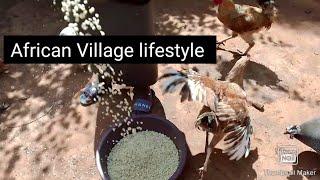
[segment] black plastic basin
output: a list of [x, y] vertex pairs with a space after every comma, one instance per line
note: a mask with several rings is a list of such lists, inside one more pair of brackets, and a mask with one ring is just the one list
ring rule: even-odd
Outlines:
[[[130, 127], [134, 128], [135, 126], [139, 126], [143, 128], [143, 130], [148, 130], [158, 132], [163, 134], [169, 137], [174, 143], [179, 151], [179, 163], [178, 167], [176, 171], [170, 178], [170, 180], [174, 180], [178, 178], [181, 174], [184, 168], [186, 162], [187, 154], [187, 147], [186, 143], [185, 136], [174, 124], [167, 120], [163, 118], [159, 117], [155, 115], [138, 115], [133, 117], [133, 120], [143, 122], [143, 124], [136, 125], [136, 123], [130, 123]], [[122, 128], [128, 128], [125, 122], [121, 127], [118, 127], [114, 132], [111, 127], [107, 129], [102, 135], [101, 141], [99, 143], [96, 152], [96, 161], [97, 167], [101, 176], [105, 180], [110, 180], [107, 169], [107, 158], [111, 150], [114, 146], [111, 140], [119, 140], [122, 138], [121, 133]]]

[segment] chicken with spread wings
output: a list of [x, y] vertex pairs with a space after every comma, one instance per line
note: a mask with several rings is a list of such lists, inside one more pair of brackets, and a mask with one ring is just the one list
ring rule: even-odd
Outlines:
[[197, 101], [202, 103], [203, 107], [198, 116], [195, 124], [197, 128], [211, 133], [214, 135], [210, 143], [206, 150], [207, 154], [205, 162], [202, 169], [203, 175], [207, 170], [210, 154], [217, 143], [223, 140], [226, 146], [224, 152], [230, 156], [230, 160], [238, 160], [243, 157], [248, 157], [250, 150], [250, 139], [252, 132], [251, 119], [249, 115], [248, 106], [252, 106], [261, 111], [263, 111], [263, 105], [254, 102], [248, 99], [245, 92], [241, 87], [241, 83], [238, 83], [243, 80], [236, 77], [241, 77], [248, 60], [239, 60], [230, 72], [232, 76], [228, 76], [226, 81], [216, 80], [207, 76], [203, 76], [199, 74], [191, 69], [187, 69], [180, 71], [173, 69], [169, 69], [160, 77], [161, 85], [164, 93], [174, 93], [182, 83], [182, 87], [180, 93], [182, 102], [186, 100], [193, 101]]

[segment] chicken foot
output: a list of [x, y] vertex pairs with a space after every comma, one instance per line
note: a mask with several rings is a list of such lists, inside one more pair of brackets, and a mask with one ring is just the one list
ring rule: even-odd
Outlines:
[[206, 152], [206, 157], [203, 167], [202, 166], [199, 170], [199, 173], [201, 177], [201, 180], [204, 179], [205, 176], [207, 172], [207, 168], [210, 161], [210, 155], [211, 155], [214, 148], [222, 139], [224, 135], [223, 133], [218, 133], [220, 134], [215, 134], [212, 138], [211, 142], [210, 143], [207, 147]]

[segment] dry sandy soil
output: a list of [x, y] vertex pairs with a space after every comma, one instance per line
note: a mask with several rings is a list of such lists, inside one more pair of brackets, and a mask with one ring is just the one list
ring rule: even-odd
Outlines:
[[[250, 97], [265, 103], [265, 112], [259, 112], [250, 108], [253, 119], [254, 134], [250, 156], [237, 162], [231, 161], [217, 148], [211, 159], [208, 179], [256, 179], [260, 180], [277, 179], [289, 179], [293, 180], [308, 179], [320, 179], [320, 175], [312, 177], [304, 176], [266, 176], [265, 170], [320, 169], [320, 156], [304, 145], [283, 135], [285, 127], [291, 124], [298, 124], [316, 117], [320, 117], [320, 16], [318, 12], [320, 5], [319, 0], [279, 0], [279, 18], [269, 31], [257, 34], [256, 40], [257, 44], [251, 52], [252, 57], [245, 76], [245, 89]], [[79, 91], [88, 81], [91, 75], [78, 65], [29, 65], [10, 65], [8, 74], [0, 74], [0, 100], [11, 104], [10, 108], [0, 114], [0, 179], [100, 179], [95, 166], [93, 145], [97, 117], [101, 122], [101, 116], [97, 116], [98, 106], [83, 107], [78, 103]], [[215, 34], [221, 39], [230, 35], [230, 31], [226, 30], [216, 18], [209, 1], [183, 0], [168, 1], [160, 0], [155, 2], [155, 17], [157, 34], [198, 35], [210, 35]], [[16, 1], [0, 1], [0, 37], [5, 34], [57, 34], [63, 27], [60, 14], [51, 7], [48, 2], [28, 1]], [[195, 103], [180, 103], [176, 95], [162, 95], [157, 83], [153, 87], [163, 106], [167, 119], [171, 120], [186, 136], [188, 145], [192, 155], [189, 160], [184, 174], [181, 179], [197, 179], [197, 170], [204, 161], [204, 140], [205, 134], [194, 128], [194, 120], [201, 106]], [[236, 61], [231, 54], [224, 52], [218, 52], [218, 65], [197, 65], [202, 73], [208, 73], [214, 78], [223, 78]], [[278, 145], [293, 145], [299, 147], [299, 166], [285, 165], [278, 163], [276, 149]], [[248, 46], [238, 38], [227, 42], [226, 48], [243, 50]], [[167, 66], [159, 65], [160, 73]]]

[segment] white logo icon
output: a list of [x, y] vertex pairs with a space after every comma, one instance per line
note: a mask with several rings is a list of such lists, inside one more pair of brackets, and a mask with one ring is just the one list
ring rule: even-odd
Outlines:
[[278, 146], [277, 151], [278, 156], [279, 158], [279, 162], [283, 164], [287, 164], [296, 165], [298, 164], [298, 148], [295, 146]]

